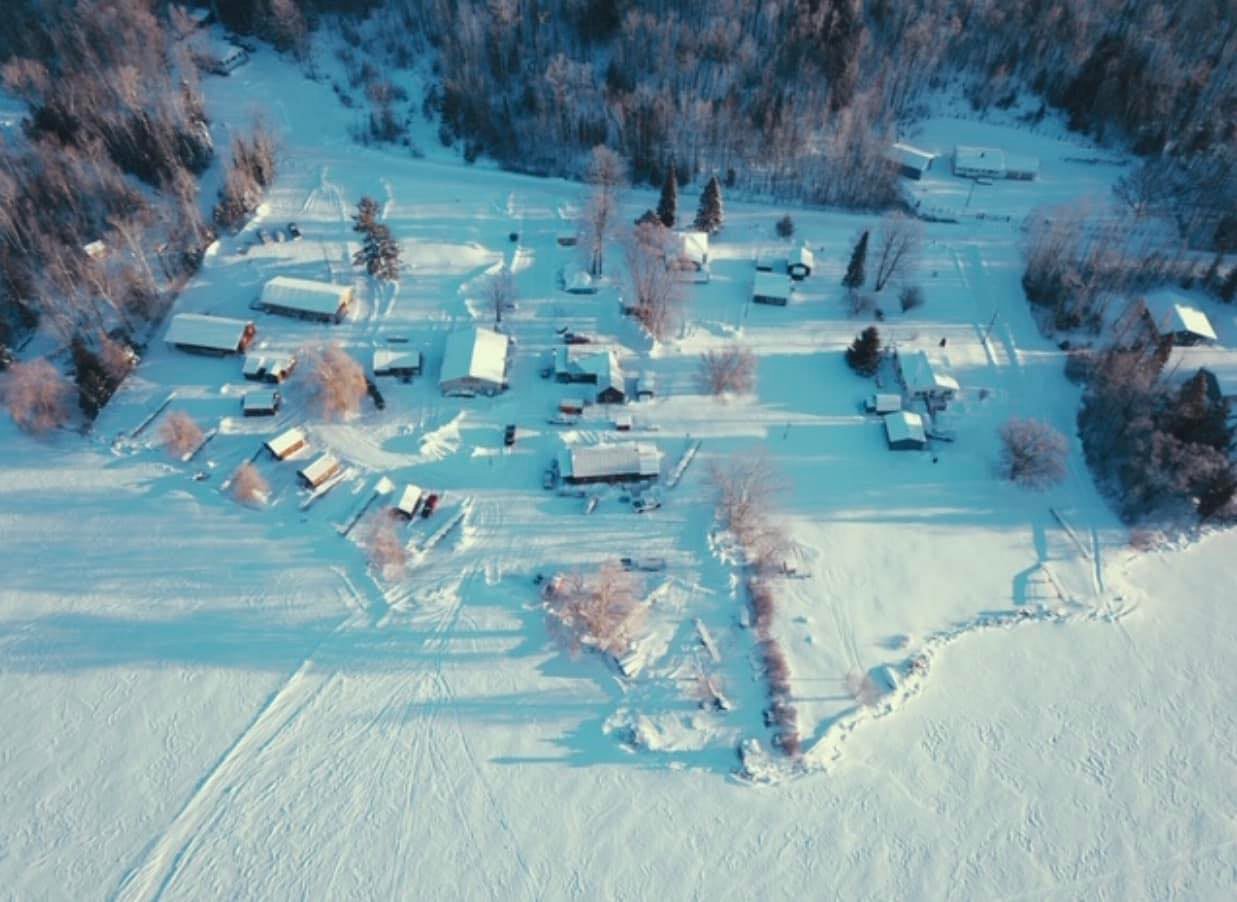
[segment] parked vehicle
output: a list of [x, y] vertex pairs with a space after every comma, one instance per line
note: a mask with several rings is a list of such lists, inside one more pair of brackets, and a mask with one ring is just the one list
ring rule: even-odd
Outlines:
[[302, 233], [298, 226], [295, 222], [290, 222], [287, 227], [287, 231], [290, 237], [294, 240], [298, 240], [302, 238]]
[[425, 497], [421, 507], [421, 514], [422, 518], [428, 518], [433, 514], [439, 501], [439, 495], [436, 493], [432, 493]]
[[568, 332], [564, 334], [564, 342], [569, 345], [573, 345], [588, 344], [592, 343], [592, 338], [587, 335], [578, 333]]
[[633, 499], [632, 504], [633, 510], [637, 513], [643, 513], [655, 510], [662, 506], [661, 498], [655, 494], [648, 494], [639, 496]]
[[510, 424], [505, 427], [504, 434], [504, 446], [511, 447], [516, 443], [517, 429], [516, 424]]

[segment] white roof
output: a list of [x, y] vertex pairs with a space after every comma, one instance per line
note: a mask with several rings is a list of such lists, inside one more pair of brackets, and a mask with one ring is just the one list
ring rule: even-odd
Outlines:
[[352, 291], [351, 287], [305, 279], [276, 275], [263, 286], [260, 301], [261, 305], [324, 315], [334, 315], [350, 301]]
[[933, 160], [935, 155], [930, 152], [916, 148], [911, 145], [899, 142], [892, 145], [887, 152], [887, 158], [898, 164], [923, 171], [927, 169]]
[[889, 413], [901, 410], [902, 400], [901, 395], [895, 394], [887, 394], [879, 393], [874, 395], [873, 400], [874, 410], [879, 413]]
[[1195, 335], [1210, 341], [1217, 341], [1217, 335], [1208, 317], [1202, 310], [1180, 303], [1158, 304], [1155, 313], [1157, 327], [1161, 332], [1173, 334], [1185, 332]]
[[915, 351], [898, 355], [903, 379], [906, 389], [913, 394], [932, 392], [959, 391], [959, 385], [956, 379], [940, 371], [937, 365], [932, 362], [924, 351]]
[[90, 258], [98, 259], [104, 256], [107, 250], [107, 245], [102, 239], [98, 239], [83, 245], [82, 249]]
[[1163, 369], [1164, 378], [1174, 384], [1184, 383], [1194, 376], [1199, 369], [1206, 369], [1215, 377], [1222, 395], [1227, 398], [1237, 398], [1237, 350], [1218, 347], [1173, 347]]
[[560, 473], [566, 479], [587, 479], [626, 476], [657, 477], [660, 472], [661, 452], [657, 447], [649, 443], [630, 442], [589, 446], [568, 446], [559, 458]]
[[890, 443], [911, 440], [921, 443], [926, 443], [926, 435], [923, 420], [920, 414], [909, 411], [899, 411], [884, 415], [884, 422], [887, 436]]
[[1004, 151], [998, 148], [959, 145], [955, 146], [955, 165], [960, 168], [982, 170], [1004, 171], [1006, 167]]
[[372, 368], [375, 373], [379, 373], [397, 369], [419, 369], [421, 365], [421, 355], [419, 351], [410, 350], [376, 349], [373, 354]]
[[167, 343], [177, 345], [185, 345], [233, 352], [237, 351], [244, 337], [245, 332], [250, 323], [242, 320], [206, 315], [184, 313], [174, 316], [164, 339]]
[[595, 290], [593, 277], [584, 269], [577, 265], [565, 266], [562, 273], [563, 283], [563, 289], [569, 292], [591, 292]]
[[305, 467], [298, 471], [307, 481], [314, 485], [319, 484], [339, 468], [340, 464], [336, 457], [328, 452], [321, 455]]
[[244, 396], [243, 405], [243, 410], [267, 410], [274, 409], [276, 405], [276, 391], [272, 389], [260, 390], [246, 392]]
[[1007, 153], [1004, 155], [1006, 172], [1030, 173], [1037, 174], [1039, 170], [1039, 160], [1036, 156], [1029, 155]]
[[807, 246], [801, 246], [791, 251], [788, 257], [788, 266], [801, 265], [810, 268], [814, 267], [814, 254]]
[[293, 448], [307, 441], [306, 433], [299, 427], [292, 427], [279, 435], [272, 438], [265, 443], [266, 447], [277, 457], [282, 458]]
[[753, 287], [753, 296], [789, 299], [791, 291], [791, 284], [789, 278], [784, 273], [774, 273], [758, 271], [755, 276]]
[[709, 250], [709, 234], [702, 231], [681, 231], [675, 233], [679, 243], [679, 255], [697, 264], [703, 264], [707, 262]]
[[408, 484], [402, 492], [396, 506], [398, 510], [410, 516], [415, 508], [418, 501], [423, 493], [423, 490], [418, 486], [414, 484]]
[[500, 385], [504, 384], [505, 378], [509, 339], [506, 335], [479, 327], [474, 327], [450, 333], [447, 337], [440, 378], [440, 384], [462, 379], [474, 379]]
[[295, 358], [290, 355], [283, 355], [275, 357], [251, 354], [247, 354], [243, 366], [243, 374], [247, 376], [254, 375], [263, 372], [281, 376], [285, 375], [295, 366]]

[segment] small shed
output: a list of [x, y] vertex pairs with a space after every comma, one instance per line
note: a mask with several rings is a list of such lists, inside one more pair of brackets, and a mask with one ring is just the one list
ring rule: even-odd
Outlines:
[[1004, 151], [998, 148], [957, 145], [954, 152], [953, 173], [958, 176], [972, 178], [984, 177], [998, 179], [1006, 178], [1006, 160]]
[[652, 373], [644, 372], [639, 375], [636, 381], [636, 396], [637, 400], [651, 399], [655, 397], [656, 389], [656, 382], [655, 377]]
[[341, 467], [340, 461], [327, 451], [321, 455], [312, 462], [298, 471], [298, 476], [305, 487], [312, 489], [316, 489], [340, 471]]
[[758, 271], [753, 284], [752, 299], [755, 303], [783, 306], [787, 305], [792, 289], [791, 281], [787, 276], [778, 274]]
[[90, 242], [82, 246], [83, 252], [92, 259], [97, 260], [103, 259], [106, 255], [108, 250], [107, 245], [101, 238]]
[[267, 441], [264, 446], [275, 459], [281, 461], [286, 459], [301, 449], [308, 447], [308, 437], [301, 427], [292, 427]]
[[423, 490], [415, 484], [407, 484], [394, 505], [394, 510], [408, 519], [412, 519], [420, 508], [424, 494]]
[[629, 414], [618, 414], [613, 419], [613, 424], [616, 431], [625, 432], [631, 431], [633, 427], [633, 417]]
[[278, 390], [270, 389], [245, 392], [242, 405], [243, 415], [247, 417], [256, 416], [271, 416], [278, 412], [281, 402], [281, 396]]
[[909, 179], [920, 180], [931, 167], [935, 155], [906, 143], [899, 142], [892, 144], [885, 156], [898, 167], [899, 174]]
[[245, 352], [256, 335], [256, 328], [252, 322], [208, 315], [183, 313], [175, 315], [164, 338], [167, 343], [184, 351], [219, 356]]
[[902, 410], [902, 397], [898, 394], [877, 393], [869, 397], [865, 403], [866, 410], [882, 415]]
[[292, 373], [296, 365], [295, 357], [290, 355], [268, 357], [260, 355], [250, 354], [246, 356], [242, 370], [243, 377], [248, 380], [271, 383], [280, 383], [286, 380]]
[[583, 399], [571, 398], [564, 398], [559, 401], [558, 409], [559, 413], [571, 416], [578, 416], [583, 415], [587, 403]]
[[629, 442], [625, 443], [588, 446], [568, 446], [562, 450], [556, 462], [559, 474], [565, 483], [575, 485], [595, 483], [642, 482], [656, 481], [660, 475], [661, 453], [652, 443]]
[[927, 438], [922, 416], [917, 413], [909, 411], [900, 411], [884, 415], [884, 423], [888, 447], [893, 450], [918, 450], [927, 446]]
[[758, 272], [764, 272], [771, 273], [784, 268], [786, 261], [779, 254], [769, 251], [762, 251], [756, 256], [755, 267]]
[[811, 275], [814, 265], [814, 254], [805, 244], [793, 249], [788, 256], [787, 265], [787, 273], [792, 280], [800, 281]]
[[506, 389], [510, 350], [510, 339], [504, 334], [478, 327], [472, 327], [451, 333], [447, 338], [440, 377], [440, 388], [444, 394], [463, 394], [478, 393], [493, 395]]
[[341, 323], [353, 299], [353, 290], [351, 286], [341, 286], [319, 281], [277, 275], [264, 285], [258, 303], [259, 308], [271, 313], [323, 322]]
[[1189, 346], [1204, 344], [1214, 344], [1217, 340], [1217, 335], [1207, 315], [1201, 310], [1183, 303], [1171, 301], [1159, 305], [1152, 315], [1157, 333], [1162, 337], [1170, 337], [1174, 345]]
[[422, 374], [422, 357], [419, 351], [413, 350], [397, 350], [381, 348], [375, 350], [373, 354], [372, 367], [375, 376], [395, 376], [407, 379]]
[[574, 294], [595, 294], [599, 289], [593, 276], [581, 267], [575, 264], [564, 266], [559, 273], [559, 285], [562, 290]]

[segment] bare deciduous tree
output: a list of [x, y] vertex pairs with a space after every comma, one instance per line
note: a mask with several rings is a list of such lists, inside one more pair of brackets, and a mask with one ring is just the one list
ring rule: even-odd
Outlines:
[[644, 223], [634, 229], [627, 243], [626, 258], [630, 290], [636, 317], [652, 337], [659, 341], [668, 339], [676, 326], [680, 307], [684, 298], [682, 287], [672, 267], [672, 233], [658, 223]]
[[200, 445], [204, 437], [203, 431], [192, 417], [183, 411], [173, 411], [165, 417], [160, 427], [160, 434], [164, 447], [171, 456], [179, 458], [191, 452]]
[[327, 419], [347, 419], [359, 413], [367, 389], [364, 372], [358, 363], [337, 343], [304, 348], [298, 356], [301, 362], [296, 372], [304, 374], [303, 379], [307, 387], [310, 400], [321, 416]]
[[264, 503], [269, 494], [269, 485], [256, 466], [251, 462], [244, 462], [233, 475], [230, 489], [233, 499], [240, 503], [253, 506]]
[[907, 273], [911, 268], [922, 241], [922, 227], [918, 220], [911, 218], [900, 212], [896, 211], [888, 214], [883, 218], [877, 244], [877, 255], [874, 287], [877, 292], [881, 291], [895, 275]]
[[516, 284], [513, 274], [508, 266], [504, 264], [487, 279], [484, 290], [487, 304], [493, 311], [496, 325], [501, 323], [503, 311], [509, 309], [513, 306], [517, 296]]
[[756, 358], [753, 352], [747, 348], [736, 344], [717, 350], [706, 351], [701, 357], [698, 378], [701, 389], [708, 394], [719, 395], [730, 393], [749, 393], [754, 390], [756, 382]]
[[361, 542], [371, 563], [385, 579], [393, 579], [402, 574], [408, 564], [408, 552], [400, 534], [399, 522], [390, 510], [384, 510], [371, 515], [361, 536]]
[[1067, 440], [1063, 435], [1046, 423], [1032, 419], [1011, 419], [1001, 428], [1002, 448], [1001, 469], [1004, 476], [1017, 484], [1030, 488], [1043, 488], [1062, 481], [1066, 473]]
[[717, 493], [719, 518], [743, 546], [751, 551], [758, 538], [766, 534], [769, 528], [770, 514], [787, 488], [769, 458], [761, 454], [735, 455], [725, 463], [714, 463], [710, 468], [710, 479]]
[[624, 569], [616, 559], [604, 562], [592, 575], [579, 572], [556, 575], [547, 586], [545, 598], [548, 613], [563, 630], [574, 648], [590, 646], [616, 656], [626, 652], [643, 627], [646, 610], [640, 599], [642, 588], [638, 575]]
[[579, 227], [581, 249], [588, 254], [589, 273], [596, 278], [603, 274], [605, 245], [609, 242], [617, 224], [619, 212], [619, 195], [627, 179], [627, 169], [625, 161], [615, 152], [604, 146], [599, 145], [593, 149], [586, 174], [586, 180], [593, 188], [585, 205]]
[[44, 434], [63, 425], [69, 417], [69, 401], [72, 391], [71, 386], [55, 366], [45, 359], [40, 358], [27, 363], [15, 362], [9, 368], [3, 385], [5, 402], [11, 417], [22, 430], [35, 435]]

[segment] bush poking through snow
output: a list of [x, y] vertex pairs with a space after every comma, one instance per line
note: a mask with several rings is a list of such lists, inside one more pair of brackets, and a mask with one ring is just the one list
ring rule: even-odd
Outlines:
[[372, 566], [386, 579], [395, 579], [403, 573], [408, 563], [408, 552], [400, 534], [400, 521], [388, 510], [383, 510], [371, 516], [361, 537], [361, 543]]
[[359, 413], [366, 391], [365, 375], [360, 365], [338, 344], [313, 346], [302, 350], [299, 356], [303, 362], [297, 372], [304, 372], [310, 402], [322, 417], [329, 420], [351, 418]]
[[184, 411], [174, 411], [165, 417], [160, 427], [160, 435], [164, 446], [171, 457], [180, 458], [197, 448], [202, 442], [204, 435], [197, 423]]
[[902, 312], [906, 313], [923, 306], [925, 302], [924, 293], [921, 287], [917, 285], [908, 285], [903, 287], [899, 293], [899, 300]]
[[617, 657], [627, 652], [642, 630], [646, 613], [645, 607], [641, 602], [642, 587], [638, 575], [626, 570], [614, 559], [601, 565], [595, 573], [588, 575], [578, 572], [557, 575], [548, 583], [544, 594], [547, 611], [555, 623], [561, 628], [573, 651], [585, 646], [590, 646]]
[[251, 506], [263, 505], [269, 496], [269, 485], [256, 466], [251, 462], [246, 462], [241, 465], [232, 477], [231, 492], [233, 499], [239, 503]]
[[41, 358], [27, 363], [14, 362], [9, 369], [4, 384], [4, 399], [12, 419], [25, 432], [36, 435], [42, 435], [65, 424], [69, 415], [68, 400], [72, 391], [69, 384], [55, 366], [45, 359]]
[[786, 214], [778, 220], [775, 226], [778, 237], [785, 239], [789, 239], [794, 236], [795, 228], [795, 224], [790, 214]]
[[756, 357], [750, 349], [739, 345], [731, 345], [719, 350], [707, 351], [701, 356], [698, 378], [701, 388], [705, 393], [717, 396], [725, 394], [747, 394], [754, 391], [756, 383]]
[[1032, 419], [1015, 419], [1007, 422], [1001, 429], [1002, 447], [1001, 471], [1006, 478], [1026, 488], [1044, 488], [1062, 481], [1066, 474], [1066, 458], [1068, 447], [1066, 438], [1046, 423]]

